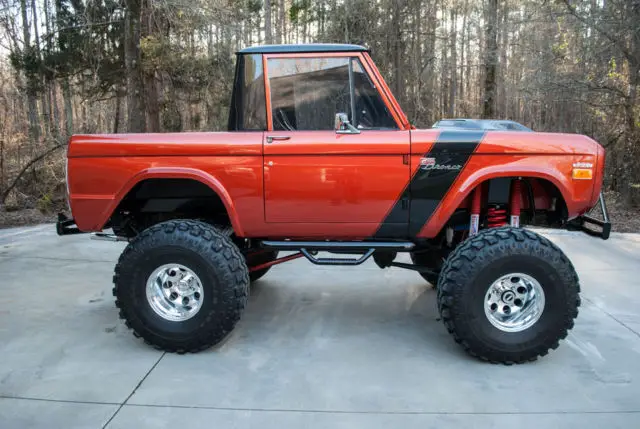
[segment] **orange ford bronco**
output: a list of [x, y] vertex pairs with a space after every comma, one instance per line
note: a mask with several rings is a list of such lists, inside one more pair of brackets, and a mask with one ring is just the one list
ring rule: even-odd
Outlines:
[[[233, 330], [246, 304], [250, 284], [263, 276], [273, 265], [302, 257], [317, 265], [358, 265], [371, 258], [380, 268], [397, 267], [414, 270], [436, 287], [440, 316], [458, 343], [474, 356], [492, 362], [514, 363], [532, 360], [554, 348], [572, 326], [580, 305], [578, 277], [569, 259], [553, 243], [522, 226], [578, 229], [606, 239], [611, 229], [601, 191], [605, 153], [601, 145], [586, 136], [565, 134], [421, 129], [412, 127], [364, 47], [353, 45], [312, 44], [251, 47], [238, 52], [227, 132], [97, 135], [74, 135], [69, 142], [67, 182], [72, 219], [61, 214], [56, 228], [61, 235], [92, 231], [94, 238], [129, 242], [116, 265], [113, 290], [120, 315], [135, 334], [159, 349], [180, 353], [200, 351], [217, 343]], [[603, 221], [587, 215], [598, 204], [602, 207]], [[399, 252], [409, 253], [412, 263], [395, 261]]]

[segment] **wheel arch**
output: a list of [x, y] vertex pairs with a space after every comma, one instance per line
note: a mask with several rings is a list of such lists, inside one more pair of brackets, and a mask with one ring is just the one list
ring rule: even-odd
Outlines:
[[494, 171], [479, 171], [480, 174], [472, 174], [459, 185], [460, 193], [464, 195], [462, 199], [467, 198], [476, 187], [493, 179], [502, 178], [511, 178], [518, 177], [523, 178], [540, 179], [552, 184], [566, 202], [570, 196], [570, 181], [559, 173], [540, 170], [542, 171], [512, 171], [503, 167], [499, 168], [497, 167], [490, 169]]
[[464, 178], [455, 186], [457, 192], [448, 195], [429, 221], [420, 235], [428, 238], [437, 236], [443, 229], [454, 213], [464, 202], [470, 198], [474, 189], [487, 183], [493, 179], [510, 178], [537, 179], [551, 187], [551, 192], [557, 195], [565, 206], [570, 214], [573, 209], [571, 205], [571, 191], [569, 179], [556, 171], [547, 170], [515, 169], [502, 166], [493, 166], [475, 172]]
[[106, 224], [118, 210], [126, 199], [132, 195], [132, 193], [144, 183], [155, 183], [159, 184], [174, 179], [183, 180], [204, 185], [217, 197], [224, 208], [236, 235], [243, 236], [243, 231], [234, 202], [230, 195], [221, 182], [213, 176], [199, 169], [176, 167], [155, 167], [143, 170], [128, 180], [125, 184], [115, 196], [112, 201], [103, 214], [103, 220], [102, 225]]

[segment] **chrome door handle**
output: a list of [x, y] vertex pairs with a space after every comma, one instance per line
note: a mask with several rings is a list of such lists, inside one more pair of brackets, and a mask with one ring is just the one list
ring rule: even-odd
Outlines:
[[274, 141], [281, 141], [288, 140], [292, 137], [288, 136], [268, 136], [266, 137], [266, 141], [267, 143], [271, 143]]

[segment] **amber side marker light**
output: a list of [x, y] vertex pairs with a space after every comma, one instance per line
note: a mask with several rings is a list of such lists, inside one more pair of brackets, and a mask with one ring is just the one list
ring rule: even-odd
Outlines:
[[572, 173], [572, 178], [578, 180], [591, 180], [593, 177], [593, 172], [591, 168], [573, 168]]

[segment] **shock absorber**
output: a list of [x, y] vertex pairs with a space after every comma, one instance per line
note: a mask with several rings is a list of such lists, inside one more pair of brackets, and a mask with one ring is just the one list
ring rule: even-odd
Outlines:
[[489, 207], [487, 211], [487, 228], [493, 228], [503, 226], [507, 224], [507, 210], [502, 206], [498, 205], [494, 205]]
[[472, 236], [478, 233], [479, 227], [479, 221], [481, 205], [481, 190], [480, 185], [474, 189], [472, 198], [471, 211], [470, 223], [469, 228], [469, 236]]
[[515, 227], [519, 227], [520, 223], [521, 199], [521, 179], [516, 179], [511, 182], [512, 184], [510, 202], [510, 226]]

